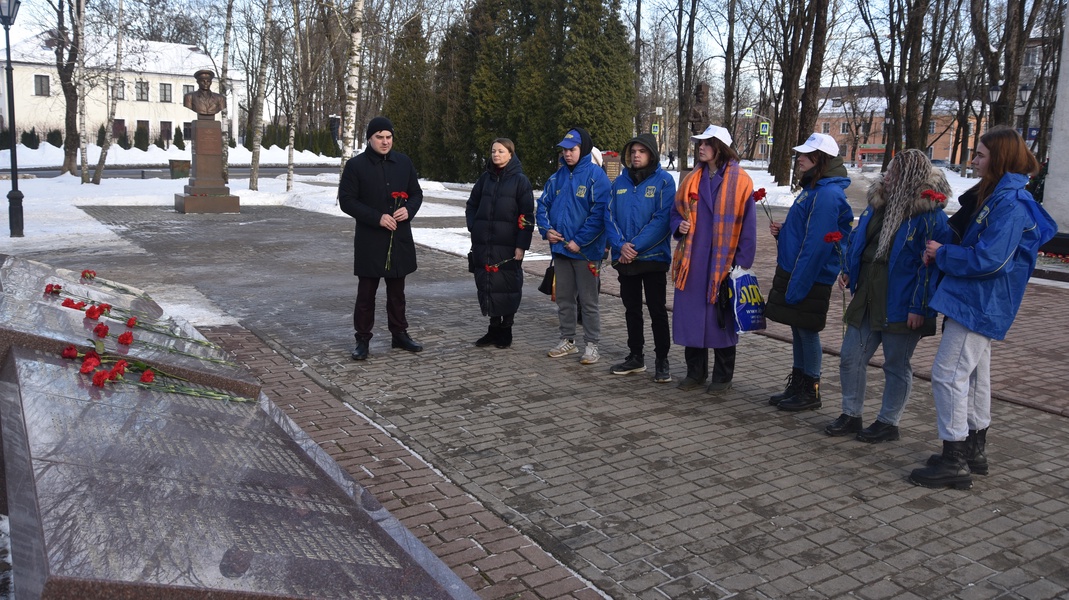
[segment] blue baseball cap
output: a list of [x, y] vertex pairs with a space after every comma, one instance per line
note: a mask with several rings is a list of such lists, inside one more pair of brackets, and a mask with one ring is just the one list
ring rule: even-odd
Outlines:
[[569, 149], [581, 145], [581, 135], [577, 130], [573, 129], [566, 133], [561, 142], [557, 144], [557, 146], [565, 149]]

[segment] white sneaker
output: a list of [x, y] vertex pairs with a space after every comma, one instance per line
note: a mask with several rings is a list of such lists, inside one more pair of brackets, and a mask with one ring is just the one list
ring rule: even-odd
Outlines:
[[551, 349], [547, 353], [549, 357], [558, 358], [571, 354], [578, 353], [578, 349], [572, 341], [567, 339], [561, 339], [560, 343]]
[[581, 364], [587, 365], [596, 363], [600, 357], [598, 350], [597, 345], [593, 343], [587, 343], [585, 351], [580, 361]]

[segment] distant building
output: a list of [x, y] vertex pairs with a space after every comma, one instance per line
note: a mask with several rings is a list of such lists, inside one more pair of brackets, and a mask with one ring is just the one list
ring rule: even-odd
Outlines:
[[[211, 58], [195, 46], [123, 39], [122, 72], [115, 75], [115, 40], [89, 37], [86, 44], [86, 132], [90, 142], [95, 142], [100, 125], [105, 125], [111, 92], [118, 96], [113, 131], [116, 138], [124, 132], [132, 139], [138, 126], [147, 129], [150, 139], [171, 140], [176, 127], [183, 127], [183, 136], [189, 138], [189, 124], [197, 115], [182, 105], [184, 94], [195, 90], [197, 85], [192, 73], [200, 69], [211, 69], [217, 72], [212, 91], [218, 91], [218, 71]], [[35, 129], [42, 138], [50, 129], [63, 131], [66, 105], [57, 70], [51, 32], [45, 32], [15, 44], [11, 47], [16, 125], [18, 132]], [[230, 118], [223, 126], [236, 133], [240, 106], [247, 106], [245, 81], [231, 79], [227, 100]], [[6, 129], [8, 121], [6, 85], [0, 85], [0, 124]]]

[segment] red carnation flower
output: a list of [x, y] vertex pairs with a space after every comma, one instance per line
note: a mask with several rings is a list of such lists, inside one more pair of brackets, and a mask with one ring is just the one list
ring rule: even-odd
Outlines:
[[66, 359], [74, 359], [78, 357], [78, 353], [77, 348], [73, 345], [69, 345], [62, 350], [61, 356]]
[[107, 303], [101, 303], [98, 305], [101, 309], [104, 314], [110, 313], [112, 307], [113, 306]]
[[93, 331], [96, 336], [102, 338], [106, 338], [109, 330], [108, 326], [102, 323], [98, 323]]
[[94, 320], [98, 319], [101, 315], [103, 311], [100, 306], [91, 306], [85, 310], [85, 314], [86, 318]]
[[48, 294], [57, 295], [61, 292], [62, 288], [61, 284], [48, 283], [45, 288], [45, 293]]
[[754, 191], [752, 195], [755, 202], [762, 200], [766, 197], [767, 193], [765, 188], [759, 188], [758, 190]]
[[94, 373], [92, 378], [92, 382], [94, 386], [99, 387], [104, 387], [110, 376], [109, 371], [101, 370]]
[[824, 237], [824, 242], [829, 243], [835, 243], [841, 241], [843, 238], [843, 234], [838, 231], [828, 232]]
[[127, 328], [134, 328], [137, 324], [137, 318], [135, 317], [130, 317], [126, 323]]
[[155, 375], [153, 371], [149, 370], [146, 370], [141, 374], [140, 381], [144, 383], [151, 383], [154, 381]]
[[93, 356], [87, 355], [84, 359], [82, 364], [80, 368], [80, 373], [86, 374], [92, 372], [95, 368], [101, 364], [99, 358]]
[[95, 350], [88, 350], [84, 356], [88, 358], [91, 357], [99, 362], [100, 361], [100, 357]]
[[95, 271], [86, 269], [81, 272], [81, 279], [91, 280], [95, 279], [96, 275], [97, 275]]
[[133, 336], [131, 332], [127, 331], [118, 336], [118, 343], [122, 345], [128, 345], [132, 344], [133, 340]]

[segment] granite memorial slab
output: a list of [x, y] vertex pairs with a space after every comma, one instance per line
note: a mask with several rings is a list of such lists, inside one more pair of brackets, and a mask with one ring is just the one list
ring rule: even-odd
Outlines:
[[164, 376], [143, 387], [120, 378], [97, 385], [79, 369], [81, 361], [43, 350], [13, 346], [0, 368], [0, 420], [15, 592], [17, 598], [197, 598], [437, 599], [478, 597], [262, 394], [256, 402], [235, 402], [183, 393], [160, 391], [169, 383]]
[[[146, 292], [94, 275], [84, 277], [80, 273], [6, 255], [0, 255], [0, 355], [14, 345], [58, 352], [67, 345], [96, 348], [98, 352], [160, 366], [167, 372], [200, 384], [226, 389], [242, 395], [256, 397], [260, 390], [259, 382], [227, 352], [211, 343], [187, 322], [177, 316], [167, 314]], [[110, 306], [110, 312], [93, 315], [90, 309], [103, 304]]]

